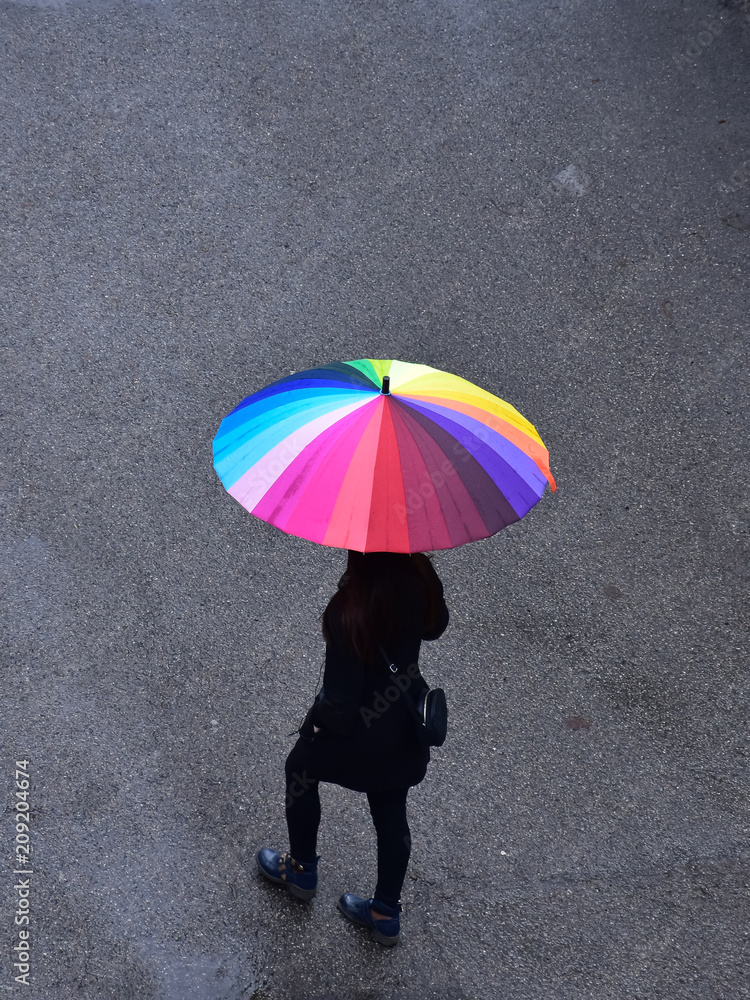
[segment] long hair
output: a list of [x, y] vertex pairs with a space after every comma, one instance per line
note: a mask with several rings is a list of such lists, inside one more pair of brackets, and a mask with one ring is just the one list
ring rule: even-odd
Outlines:
[[[327, 643], [335, 642], [349, 648], [363, 663], [374, 664], [380, 656], [380, 646], [387, 648], [415, 626], [429, 630], [435, 626], [439, 610], [439, 580], [427, 556], [422, 553], [409, 554], [378, 552], [364, 554], [350, 550], [346, 572], [322, 616], [322, 632]], [[414, 615], [425, 616], [424, 620], [414, 621]]]

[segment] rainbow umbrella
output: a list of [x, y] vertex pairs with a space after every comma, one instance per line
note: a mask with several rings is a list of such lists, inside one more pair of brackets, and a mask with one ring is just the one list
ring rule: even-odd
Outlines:
[[513, 406], [459, 377], [426, 366], [394, 360], [361, 360], [328, 364], [283, 378], [244, 399], [222, 422], [213, 443], [215, 469], [227, 491], [251, 513], [286, 532], [326, 545], [361, 551], [417, 552], [451, 548], [489, 536], [521, 518], [539, 501], [548, 482], [555, 489], [547, 451], [534, 427]]

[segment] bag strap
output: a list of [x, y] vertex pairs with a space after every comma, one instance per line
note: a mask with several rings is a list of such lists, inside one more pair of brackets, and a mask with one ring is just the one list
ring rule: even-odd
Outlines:
[[[420, 725], [424, 726], [424, 721], [410, 693], [405, 690], [401, 689], [411, 713]], [[391, 661], [381, 644], [379, 649], [391, 673], [395, 675], [399, 673], [399, 669], [397, 665]]]

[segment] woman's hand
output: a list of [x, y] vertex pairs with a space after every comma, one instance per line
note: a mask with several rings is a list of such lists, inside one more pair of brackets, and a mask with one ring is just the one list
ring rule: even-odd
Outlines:
[[319, 733], [321, 731], [320, 727], [313, 725], [313, 730], [315, 734]]

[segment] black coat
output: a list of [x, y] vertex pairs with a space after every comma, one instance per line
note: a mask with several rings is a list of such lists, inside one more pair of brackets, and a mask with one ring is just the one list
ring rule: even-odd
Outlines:
[[[334, 783], [359, 791], [376, 791], [408, 787], [419, 783], [424, 777], [430, 757], [428, 749], [421, 746], [417, 740], [414, 717], [405, 700], [408, 696], [415, 698], [427, 685], [417, 666], [421, 641], [437, 639], [447, 629], [449, 614], [443, 596], [442, 584], [433, 569], [431, 582], [436, 593], [438, 610], [437, 623], [430, 630], [427, 624], [428, 600], [424, 583], [416, 577], [404, 583], [398, 595], [411, 626], [386, 652], [389, 659], [399, 667], [399, 673], [394, 676], [384, 658], [372, 665], [363, 664], [346, 646], [334, 642], [327, 645], [323, 686], [300, 729], [300, 737], [287, 760], [287, 772]], [[320, 732], [314, 735], [313, 726], [320, 726]]]

